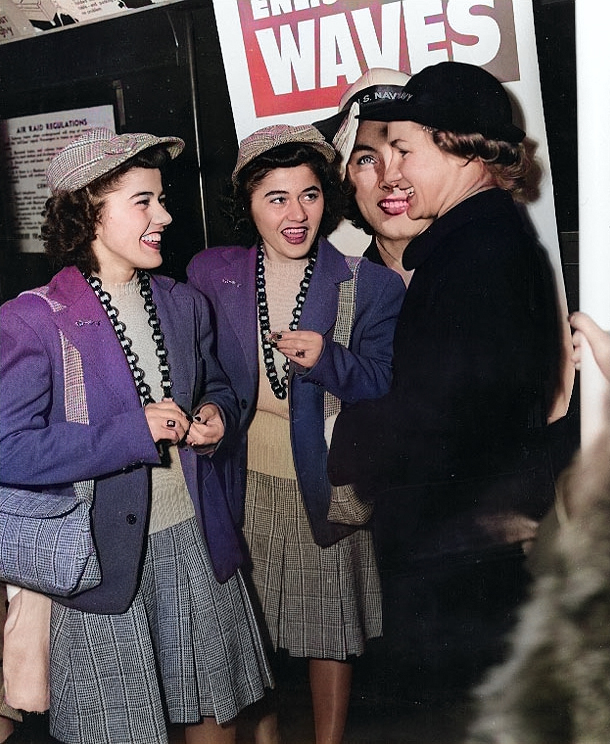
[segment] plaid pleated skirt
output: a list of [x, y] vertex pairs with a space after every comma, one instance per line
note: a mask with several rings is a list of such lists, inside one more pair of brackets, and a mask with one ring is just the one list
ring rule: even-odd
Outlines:
[[250, 550], [252, 583], [268, 633], [267, 641], [276, 649], [286, 649], [291, 656], [343, 660], [349, 656], [363, 654], [366, 639], [381, 636], [381, 593], [372, 537], [369, 529], [360, 529], [329, 547], [321, 548], [314, 541], [301, 494], [296, 481], [248, 471], [244, 534]]
[[165, 744], [167, 737], [166, 723], [196, 723], [204, 716], [214, 716], [220, 724], [234, 719], [240, 710], [261, 698], [272, 680], [251, 605], [240, 572], [223, 584], [216, 582], [206, 548], [194, 518], [149, 536], [140, 588], [128, 611], [119, 615], [101, 615], [85, 613], [53, 603], [51, 626], [51, 735], [70, 744]]

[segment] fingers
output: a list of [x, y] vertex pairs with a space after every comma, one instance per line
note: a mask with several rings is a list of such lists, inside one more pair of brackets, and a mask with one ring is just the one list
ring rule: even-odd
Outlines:
[[610, 380], [610, 333], [602, 328], [588, 315], [582, 312], [574, 312], [569, 317], [570, 324], [575, 330], [572, 339], [574, 350], [572, 356], [576, 369], [580, 369], [582, 358], [582, 347], [585, 338], [591, 348], [594, 358], [605, 377]]
[[313, 367], [317, 363], [323, 348], [323, 337], [318, 333], [311, 331], [283, 331], [279, 333], [272, 334], [274, 342], [278, 350], [290, 360], [304, 367], [309, 368]]
[[576, 331], [580, 331], [589, 341], [590, 345], [594, 348], [599, 344], [605, 344], [608, 332], [604, 330], [588, 315], [582, 312], [574, 312], [569, 317], [570, 324]]
[[212, 446], [218, 444], [224, 435], [224, 426], [221, 422], [204, 424], [194, 421], [186, 438], [186, 444], [192, 447], [197, 448]]
[[173, 401], [164, 400], [158, 403], [152, 403], [145, 406], [144, 410], [150, 432], [155, 442], [166, 441], [177, 444], [185, 437], [190, 427], [190, 423], [189, 416], [183, 412], [181, 408]]
[[584, 335], [579, 331], [575, 331], [572, 337], [572, 341], [573, 347], [571, 358], [574, 365], [577, 370], [580, 370], [581, 356], [581, 352], [582, 344], [584, 339]]
[[217, 406], [213, 404], [205, 404], [197, 413], [193, 420], [191, 427], [186, 439], [187, 444], [194, 447], [199, 447], [217, 444], [224, 435], [224, 424]]

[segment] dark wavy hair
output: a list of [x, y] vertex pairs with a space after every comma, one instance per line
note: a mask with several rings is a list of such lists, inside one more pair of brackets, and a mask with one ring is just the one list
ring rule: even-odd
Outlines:
[[92, 247], [105, 201], [104, 197], [116, 189], [121, 178], [129, 171], [134, 168], [163, 169], [170, 159], [169, 154], [164, 146], [155, 146], [142, 151], [123, 163], [79, 190], [71, 192], [60, 192], [46, 201], [43, 222], [41, 230], [45, 251], [54, 266], [59, 268], [73, 265], [87, 275], [100, 269]]
[[318, 234], [325, 237], [337, 227], [343, 216], [345, 200], [337, 162], [329, 163], [317, 149], [305, 143], [290, 142], [274, 147], [260, 155], [244, 166], [237, 176], [237, 181], [224, 199], [223, 208], [235, 231], [238, 243], [250, 246], [258, 240], [259, 235], [251, 215], [251, 197], [255, 189], [270, 172], [278, 168], [289, 168], [307, 165], [319, 180], [324, 198], [324, 209]]
[[356, 190], [346, 173], [345, 179], [341, 187], [344, 195], [344, 217], [351, 222], [353, 226], [364, 231], [367, 235], [374, 235], [376, 230], [368, 223], [362, 214], [356, 200]]

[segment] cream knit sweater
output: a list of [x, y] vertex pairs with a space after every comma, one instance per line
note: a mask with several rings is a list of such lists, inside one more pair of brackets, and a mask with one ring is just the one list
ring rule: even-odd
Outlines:
[[[152, 330], [148, 323], [148, 315], [145, 310], [143, 299], [140, 294], [137, 278], [125, 284], [104, 286], [111, 296], [111, 301], [118, 311], [118, 317], [126, 326], [126, 336], [132, 341], [132, 349], [138, 357], [138, 366], [144, 371], [144, 379], [151, 387], [151, 394], [155, 401], [160, 401], [162, 397], [161, 376], [158, 366], [159, 362], [156, 352], [156, 346], [152, 338]], [[155, 533], [194, 516], [194, 508], [187, 488], [178, 453], [177, 446], [167, 447], [168, 462], [161, 466], [152, 467], [152, 497], [149, 528], [149, 534]]]
[[[248, 432], [248, 469], [279, 477], [296, 479], [296, 474], [291, 447], [288, 398], [281, 400], [275, 397], [266, 374], [262, 353], [262, 348], [259, 342], [259, 386], [256, 412]], [[288, 330], [306, 265], [307, 259], [283, 262], [265, 260], [265, 281], [271, 331]], [[286, 359], [283, 354], [274, 349], [275, 366], [280, 378], [283, 374], [282, 366]]]

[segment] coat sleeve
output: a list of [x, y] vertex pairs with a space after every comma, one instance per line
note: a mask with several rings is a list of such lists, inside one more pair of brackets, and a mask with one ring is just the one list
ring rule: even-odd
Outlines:
[[334, 326], [325, 339], [323, 352], [317, 364], [302, 379], [322, 386], [332, 394], [348, 404], [358, 400], [378, 398], [388, 392], [392, 374], [392, 344], [397, 319], [404, 297], [405, 289], [401, 278], [394, 272], [364, 261], [360, 267], [357, 282], [356, 309], [349, 349], [332, 340]]
[[0, 375], [3, 382], [3, 392], [0, 398], [0, 436], [1, 482], [24, 486], [57, 486], [92, 478], [96, 478], [145, 463], [158, 463], [159, 457], [142, 408], [127, 410], [116, 405], [103, 420], [84, 424], [65, 421], [63, 369], [58, 329], [42, 312], [34, 314], [18, 312], [17, 300], [0, 308], [0, 328], [2, 343], [0, 349]]

